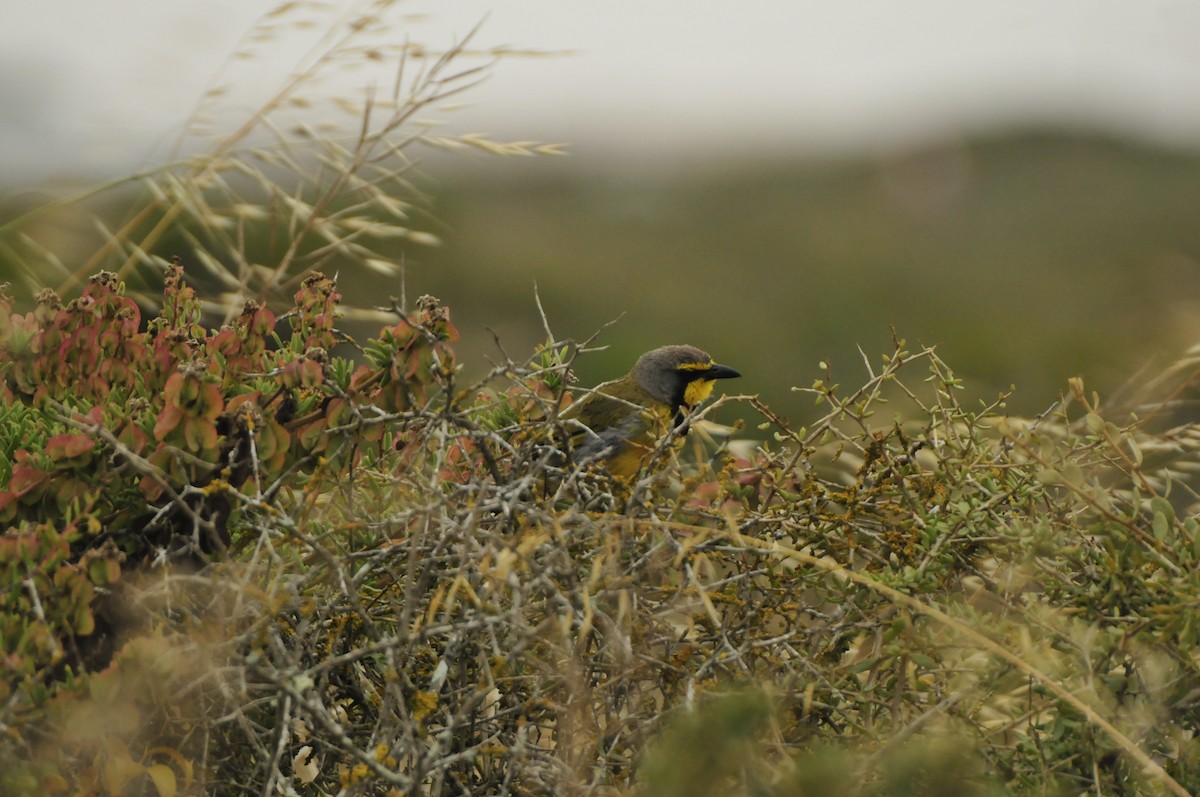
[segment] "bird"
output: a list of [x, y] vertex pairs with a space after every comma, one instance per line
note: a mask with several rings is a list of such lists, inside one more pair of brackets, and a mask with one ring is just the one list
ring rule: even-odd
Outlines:
[[572, 460], [577, 463], [602, 462], [611, 475], [627, 480], [640, 473], [664, 436], [675, 429], [681, 439], [688, 431], [686, 419], [691, 410], [711, 395], [716, 380], [741, 377], [737, 370], [718, 363], [705, 351], [691, 345], [670, 345], [651, 350], [640, 357], [627, 375], [599, 385], [564, 411], [562, 417], [566, 422], [574, 421], [569, 448]]

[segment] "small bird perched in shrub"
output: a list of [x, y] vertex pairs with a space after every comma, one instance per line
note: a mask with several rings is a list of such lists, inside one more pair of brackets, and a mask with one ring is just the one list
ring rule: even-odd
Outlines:
[[687, 433], [685, 420], [688, 413], [711, 394], [715, 380], [740, 377], [740, 373], [732, 368], [716, 363], [709, 354], [693, 346], [673, 345], [655, 349], [641, 356], [627, 376], [600, 385], [563, 412], [563, 420], [576, 421], [588, 428], [572, 431], [571, 456], [575, 462], [603, 461], [611, 475], [627, 479], [637, 474], [665, 434], [677, 428], [680, 437]]

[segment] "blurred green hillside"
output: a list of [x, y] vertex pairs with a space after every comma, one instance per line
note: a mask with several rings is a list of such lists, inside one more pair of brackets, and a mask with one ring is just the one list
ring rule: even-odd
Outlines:
[[[532, 288], [536, 282], [555, 335], [582, 339], [624, 313], [599, 339], [612, 348], [586, 358], [579, 371], [584, 384], [621, 374], [641, 351], [670, 341], [695, 343], [746, 374], [732, 389], [755, 392], [795, 421], [812, 412], [788, 387], [810, 384], [825, 359], [842, 381], [857, 381], [864, 371], [857, 344], [877, 363], [894, 328], [911, 343], [937, 344], [944, 358], [987, 395], [1016, 384], [1015, 408], [1028, 413], [1042, 409], [1064, 389], [1067, 376], [1082, 374], [1090, 386], [1108, 393], [1148, 363], [1163, 362], [1200, 338], [1200, 156], [1098, 137], [1029, 132], [864, 160], [758, 159], [749, 151], [678, 164], [593, 162], [583, 157], [503, 160], [469, 158], [426, 165], [442, 248], [407, 252], [407, 294], [432, 293], [449, 304], [465, 339], [459, 348], [475, 373], [495, 351], [489, 327], [513, 356], [523, 356], [542, 336]], [[343, 279], [349, 298], [380, 297], [381, 284], [357, 288]]]
[[[419, 163], [428, 217], [411, 220], [413, 228], [435, 232], [445, 243], [435, 249], [385, 240], [381, 256], [403, 261], [408, 301], [428, 292], [450, 305], [464, 340], [457, 346], [469, 376], [483, 374], [498, 353], [490, 329], [514, 359], [525, 358], [544, 336], [534, 297], [535, 282], [555, 336], [582, 340], [619, 317], [596, 341], [610, 348], [582, 359], [577, 371], [583, 385], [622, 375], [641, 352], [669, 342], [692, 342], [745, 373], [745, 378], [722, 388], [760, 394], [778, 412], [798, 423], [816, 414], [790, 387], [810, 385], [825, 360], [839, 382], [858, 383], [865, 374], [859, 345], [876, 366], [894, 330], [912, 344], [932, 344], [985, 399], [1016, 384], [1015, 411], [1036, 413], [1054, 401], [1074, 374], [1107, 396], [1146, 366], [1162, 365], [1200, 338], [1200, 152], [1171, 151], [1101, 136], [1025, 132], [867, 158], [790, 158], [738, 150], [705, 159], [625, 160], [587, 156], [512, 158], [457, 153]], [[59, 261], [71, 270], [97, 267], [91, 253], [104, 242], [91, 213], [107, 217], [108, 230], [118, 228], [135, 196], [119, 192], [95, 207], [61, 210], [21, 229], [59, 247]], [[332, 259], [322, 267], [338, 273], [347, 305], [380, 306], [403, 291], [400, 281]], [[173, 228], [151, 250], [163, 259], [179, 255], [201, 291], [218, 292], [188, 236]], [[242, 240], [248, 261], [274, 268], [289, 240], [282, 224], [261, 226]], [[23, 194], [0, 202], [0, 221], [45, 203], [48, 195]], [[349, 327], [357, 336], [376, 332], [379, 320]], [[10, 251], [0, 253], [14, 283]]]

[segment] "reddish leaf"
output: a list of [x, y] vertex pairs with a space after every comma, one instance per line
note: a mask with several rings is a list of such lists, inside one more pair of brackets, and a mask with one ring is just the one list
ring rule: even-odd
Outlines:
[[52, 460], [58, 461], [78, 457], [91, 451], [95, 448], [95, 442], [89, 435], [76, 433], [77, 434], [62, 434], [51, 437], [46, 443], [45, 450]]

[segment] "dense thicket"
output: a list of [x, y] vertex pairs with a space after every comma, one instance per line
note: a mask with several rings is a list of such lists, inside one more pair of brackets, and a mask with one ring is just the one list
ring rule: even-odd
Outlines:
[[[827, 374], [802, 391], [829, 411], [812, 427], [796, 430], [754, 398], [725, 396], [699, 412], [682, 450], [665, 442], [652, 466], [630, 484], [559, 455], [572, 365], [588, 347], [551, 340], [525, 363], [503, 358], [482, 384], [459, 385], [448, 310], [426, 297], [347, 358], [334, 355], [338, 293], [332, 279], [311, 276], [281, 317], [253, 303], [228, 327], [205, 328], [197, 299], [173, 267], [157, 318], [146, 321], [114, 276], [101, 274], [71, 303], [45, 293], [31, 313], [0, 312], [3, 437], [0, 448], [1, 593], [0, 790], [7, 794], [718, 794], [1033, 794], [1197, 792], [1199, 544], [1188, 481], [1197, 461], [1192, 428], [1176, 415], [1193, 371], [1186, 360], [1151, 388], [1172, 400], [1110, 413], [1080, 383], [1038, 419], [1010, 418], [1003, 403], [970, 400], [933, 350], [906, 351], [902, 341], [850, 391]], [[731, 401], [744, 404], [762, 424], [733, 434], [710, 423]]]

